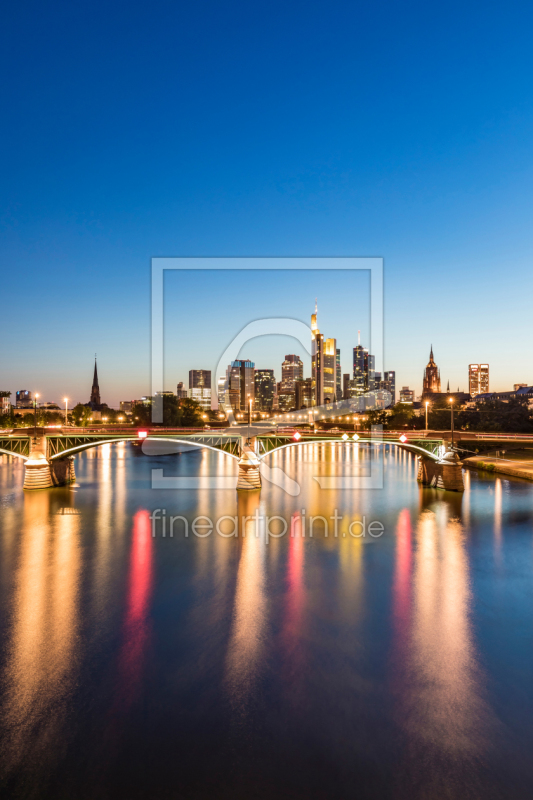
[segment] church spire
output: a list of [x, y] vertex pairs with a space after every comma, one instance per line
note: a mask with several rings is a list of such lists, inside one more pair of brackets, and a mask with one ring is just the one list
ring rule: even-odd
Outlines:
[[101, 404], [97, 368], [97, 360], [95, 354], [95, 360], [93, 381], [90, 400], [89, 404], [93, 410], [98, 410]]

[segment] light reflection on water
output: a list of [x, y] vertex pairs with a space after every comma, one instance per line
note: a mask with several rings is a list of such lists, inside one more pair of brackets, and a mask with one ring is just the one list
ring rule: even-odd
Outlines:
[[[166, 475], [235, 475], [235, 462], [208, 451], [149, 458], [124, 443], [86, 452], [76, 459], [76, 487], [22, 494], [22, 470], [8, 459], [0, 463], [0, 492], [10, 501], [0, 505], [0, 594], [2, 617], [1, 682], [2, 786], [12, 796], [35, 796], [221, 796], [352, 797], [355, 784], [361, 797], [524, 797], [533, 793], [533, 778], [528, 755], [533, 739], [531, 686], [533, 682], [532, 563], [533, 484], [466, 473], [464, 497], [417, 487], [414, 457], [394, 449], [312, 444], [272, 454], [270, 462], [294, 475], [303, 489], [295, 498], [266, 483], [261, 493], [151, 491], [150, 469], [163, 467]], [[156, 507], [186, 518], [236, 516], [239, 536], [186, 537], [178, 524], [173, 538], [152, 537], [151, 511]], [[383, 457], [384, 490], [319, 490], [316, 476], [367, 474], [373, 460]], [[381, 538], [349, 536], [347, 527], [352, 520], [381, 520], [386, 530]], [[284, 517], [289, 531], [281, 538], [268, 537], [264, 520], [253, 519], [255, 514]], [[311, 516], [325, 519], [309, 536]], [[335, 537], [331, 516], [343, 516]]]

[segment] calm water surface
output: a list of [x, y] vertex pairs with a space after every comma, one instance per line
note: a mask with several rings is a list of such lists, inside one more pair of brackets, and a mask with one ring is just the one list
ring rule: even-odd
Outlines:
[[[371, 456], [370, 448], [308, 445], [274, 454], [271, 463], [288, 469], [302, 487], [296, 498], [267, 483], [259, 494], [238, 498], [234, 491], [151, 490], [151, 470], [164, 468], [166, 476], [236, 475], [235, 462], [209, 451], [150, 458], [129, 445], [119, 444], [89, 451], [76, 458], [77, 486], [23, 494], [23, 467], [4, 458], [0, 465], [0, 712], [2, 796], [14, 798], [303, 798], [531, 798], [533, 788], [533, 484], [470, 472], [464, 497], [418, 488], [412, 456], [385, 451], [383, 490], [320, 490], [315, 475], [366, 474]], [[163, 538], [160, 523], [153, 534], [149, 515], [157, 508], [185, 518], [239, 516], [239, 537], [184, 535], [184, 520], [176, 521], [174, 538]], [[383, 536], [355, 538], [346, 534], [351, 521], [381, 521]], [[287, 535], [267, 538], [263, 522], [248, 518], [256, 513], [286, 519]], [[309, 537], [309, 516], [333, 516], [341, 514], [337, 537], [319, 521]], [[220, 530], [231, 533], [232, 520], [225, 519]], [[273, 533], [282, 529], [279, 520], [270, 523]]]

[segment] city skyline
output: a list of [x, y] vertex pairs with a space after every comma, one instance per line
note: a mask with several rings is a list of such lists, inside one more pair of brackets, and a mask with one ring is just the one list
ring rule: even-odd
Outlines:
[[[204, 393], [206, 389], [212, 390], [212, 396], [217, 397], [217, 387], [211, 385], [213, 370], [197, 366], [188, 370], [188, 381], [180, 376], [172, 387], [167, 380], [163, 391], [175, 393], [179, 393], [179, 387], [182, 386], [185, 394], [197, 400], [200, 404], [205, 405], [204, 398], [200, 396], [200, 386]], [[382, 375], [376, 371], [376, 375], [380, 375], [380, 380], [385, 379], [388, 373], [392, 372], [395, 376], [395, 380], [397, 391], [400, 387], [410, 389], [414, 394], [415, 399], [423, 397], [427, 385], [427, 391], [440, 392], [441, 388], [440, 370], [433, 359], [433, 344], [430, 348], [429, 362], [424, 370], [424, 377], [421, 383], [421, 389], [402, 381], [398, 377], [397, 370], [386, 369]], [[254, 372], [272, 372], [276, 384], [283, 382], [284, 369], [286, 363], [285, 359], [294, 357], [285, 355], [283, 361], [276, 365], [272, 364], [260, 366], [251, 358], [241, 359], [253, 363]], [[360, 331], [358, 331], [358, 345], [349, 351], [353, 356], [352, 368], [346, 371], [341, 368], [341, 386], [343, 377], [348, 373], [354, 384], [362, 378], [357, 379], [356, 370], [356, 360], [362, 364], [363, 352], [366, 356], [367, 351], [360, 342]], [[306, 380], [312, 380], [313, 371], [312, 360], [305, 351], [303, 354], [298, 353], [293, 355], [302, 359], [302, 377]], [[100, 401], [100, 395], [95, 393], [95, 389], [98, 385], [97, 360], [95, 356], [94, 363], [94, 372], [92, 386], [88, 403], [99, 405]], [[129, 397], [122, 396], [119, 389], [120, 398], [115, 402], [103, 400], [109, 407], [118, 408], [121, 402], [127, 402], [151, 395], [149, 391]], [[56, 403], [60, 406], [65, 401], [65, 396], [57, 397], [44, 397], [42, 392], [39, 392], [39, 404]], [[460, 384], [456, 390], [468, 393], [471, 385], [471, 374], [472, 368], [482, 365], [467, 364], [466, 386], [464, 390]], [[24, 391], [34, 395], [34, 390], [20, 389], [6, 389], [12, 393], [13, 402], [19, 393]], [[435, 384], [426, 383], [428, 371], [433, 375], [438, 376]], [[71, 407], [79, 403], [85, 404], [88, 400], [80, 398], [75, 400], [69, 397], [69, 403], [72, 399]], [[483, 364], [487, 374], [486, 383], [482, 386], [486, 392], [488, 385], [488, 364]], [[490, 390], [495, 391], [508, 391], [511, 387], [500, 388], [491, 386]], [[373, 355], [368, 356], [369, 363], [373, 365]], [[447, 391], [450, 391], [450, 378], [447, 382]], [[336, 359], [337, 361], [340, 348], [336, 348]], [[524, 382], [518, 385], [528, 386], [532, 384]], [[361, 390], [366, 388], [362, 384], [356, 388]], [[356, 352], [361, 351], [361, 355], [356, 358]], [[196, 394], [190, 393], [193, 388]], [[309, 361], [309, 369], [305, 366]], [[337, 380], [335, 387], [339, 386]], [[330, 339], [334, 343], [336, 339]], [[363, 369], [359, 365], [359, 370]], [[2, 391], [6, 391], [5, 387]]]

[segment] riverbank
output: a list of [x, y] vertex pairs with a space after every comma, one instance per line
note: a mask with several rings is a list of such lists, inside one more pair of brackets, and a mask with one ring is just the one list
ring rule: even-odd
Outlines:
[[475, 469], [479, 469], [491, 472], [500, 473], [533, 481], [533, 461], [528, 461], [522, 462], [517, 460], [474, 456], [463, 460], [463, 465], [468, 468]]

